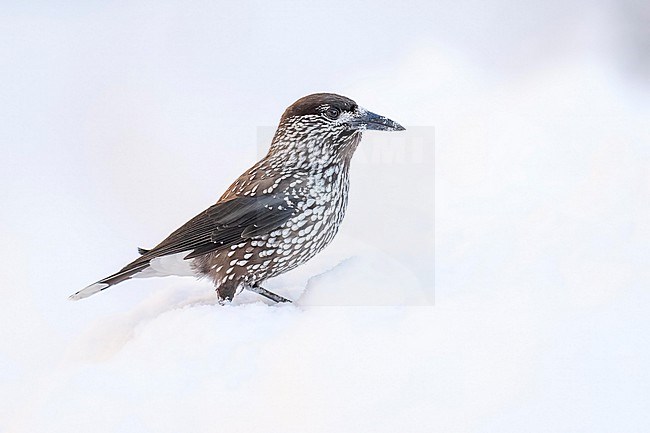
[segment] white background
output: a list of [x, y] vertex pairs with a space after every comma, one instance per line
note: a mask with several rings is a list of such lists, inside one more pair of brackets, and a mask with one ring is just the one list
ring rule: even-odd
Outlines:
[[[646, 432], [650, 427], [649, 321], [650, 167], [650, 9], [643, 1], [321, 2], [311, 5], [289, 2], [4, 2], [0, 19], [0, 431], [17, 432], [207, 432], [230, 431], [289, 432]], [[275, 307], [244, 295], [234, 306], [217, 306], [208, 283], [176, 278], [131, 281], [82, 302], [67, 302], [66, 296], [133, 260], [136, 246], [149, 247], [216, 200], [226, 186], [258, 157], [258, 128], [276, 124], [284, 108], [300, 96], [318, 91], [338, 92], [405, 125], [436, 129], [435, 213], [420, 204], [432, 198], [433, 184], [423, 182], [422, 164], [354, 162], [349, 213], [335, 243], [310, 264], [268, 284], [299, 303]], [[420, 284], [429, 277], [435, 221], [435, 307]], [[359, 149], [367, 155], [386, 137], [368, 133]]]

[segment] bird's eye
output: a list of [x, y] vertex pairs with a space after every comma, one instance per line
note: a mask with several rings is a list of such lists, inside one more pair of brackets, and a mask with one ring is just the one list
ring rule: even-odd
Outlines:
[[340, 114], [340, 110], [334, 107], [333, 107], [326, 109], [325, 114], [326, 116], [331, 119], [336, 119], [338, 118]]

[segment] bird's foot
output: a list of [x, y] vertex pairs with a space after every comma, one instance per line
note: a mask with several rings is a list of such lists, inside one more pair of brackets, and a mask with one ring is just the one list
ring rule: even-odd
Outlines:
[[220, 306], [224, 306], [230, 304], [232, 300], [230, 299], [220, 298], [216, 298], [218, 299], [217, 301]]
[[260, 286], [250, 286], [245, 288], [246, 289], [263, 296], [277, 303], [287, 302], [291, 303], [292, 301], [288, 299], [267, 290]]

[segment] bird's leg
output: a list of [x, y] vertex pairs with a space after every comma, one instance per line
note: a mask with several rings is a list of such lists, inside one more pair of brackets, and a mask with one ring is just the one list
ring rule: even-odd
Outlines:
[[220, 305], [224, 305], [231, 302], [236, 294], [237, 286], [233, 285], [221, 285], [216, 288], [216, 290], [218, 301]]
[[263, 296], [276, 302], [276, 303], [287, 302], [291, 303], [292, 301], [274, 293], [269, 291], [258, 285], [252, 285], [245, 288], [249, 290]]

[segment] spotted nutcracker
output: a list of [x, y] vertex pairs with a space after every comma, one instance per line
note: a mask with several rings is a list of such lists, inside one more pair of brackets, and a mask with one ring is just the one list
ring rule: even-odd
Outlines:
[[216, 203], [186, 223], [149, 251], [139, 248], [140, 256], [113, 275], [108, 276], [70, 296], [74, 300], [82, 299], [131, 278], [176, 275], [187, 275], [210, 278], [214, 283], [220, 301], [232, 300], [235, 294], [245, 288], [280, 303], [288, 300], [261, 287], [263, 281], [288, 271], [309, 260], [331, 242], [343, 220], [348, 198], [350, 162], [364, 130], [399, 131], [405, 129], [394, 121], [361, 108], [352, 99], [335, 94], [319, 93], [303, 97], [290, 106], [283, 114], [267, 155], [240, 176], [226, 191]]

